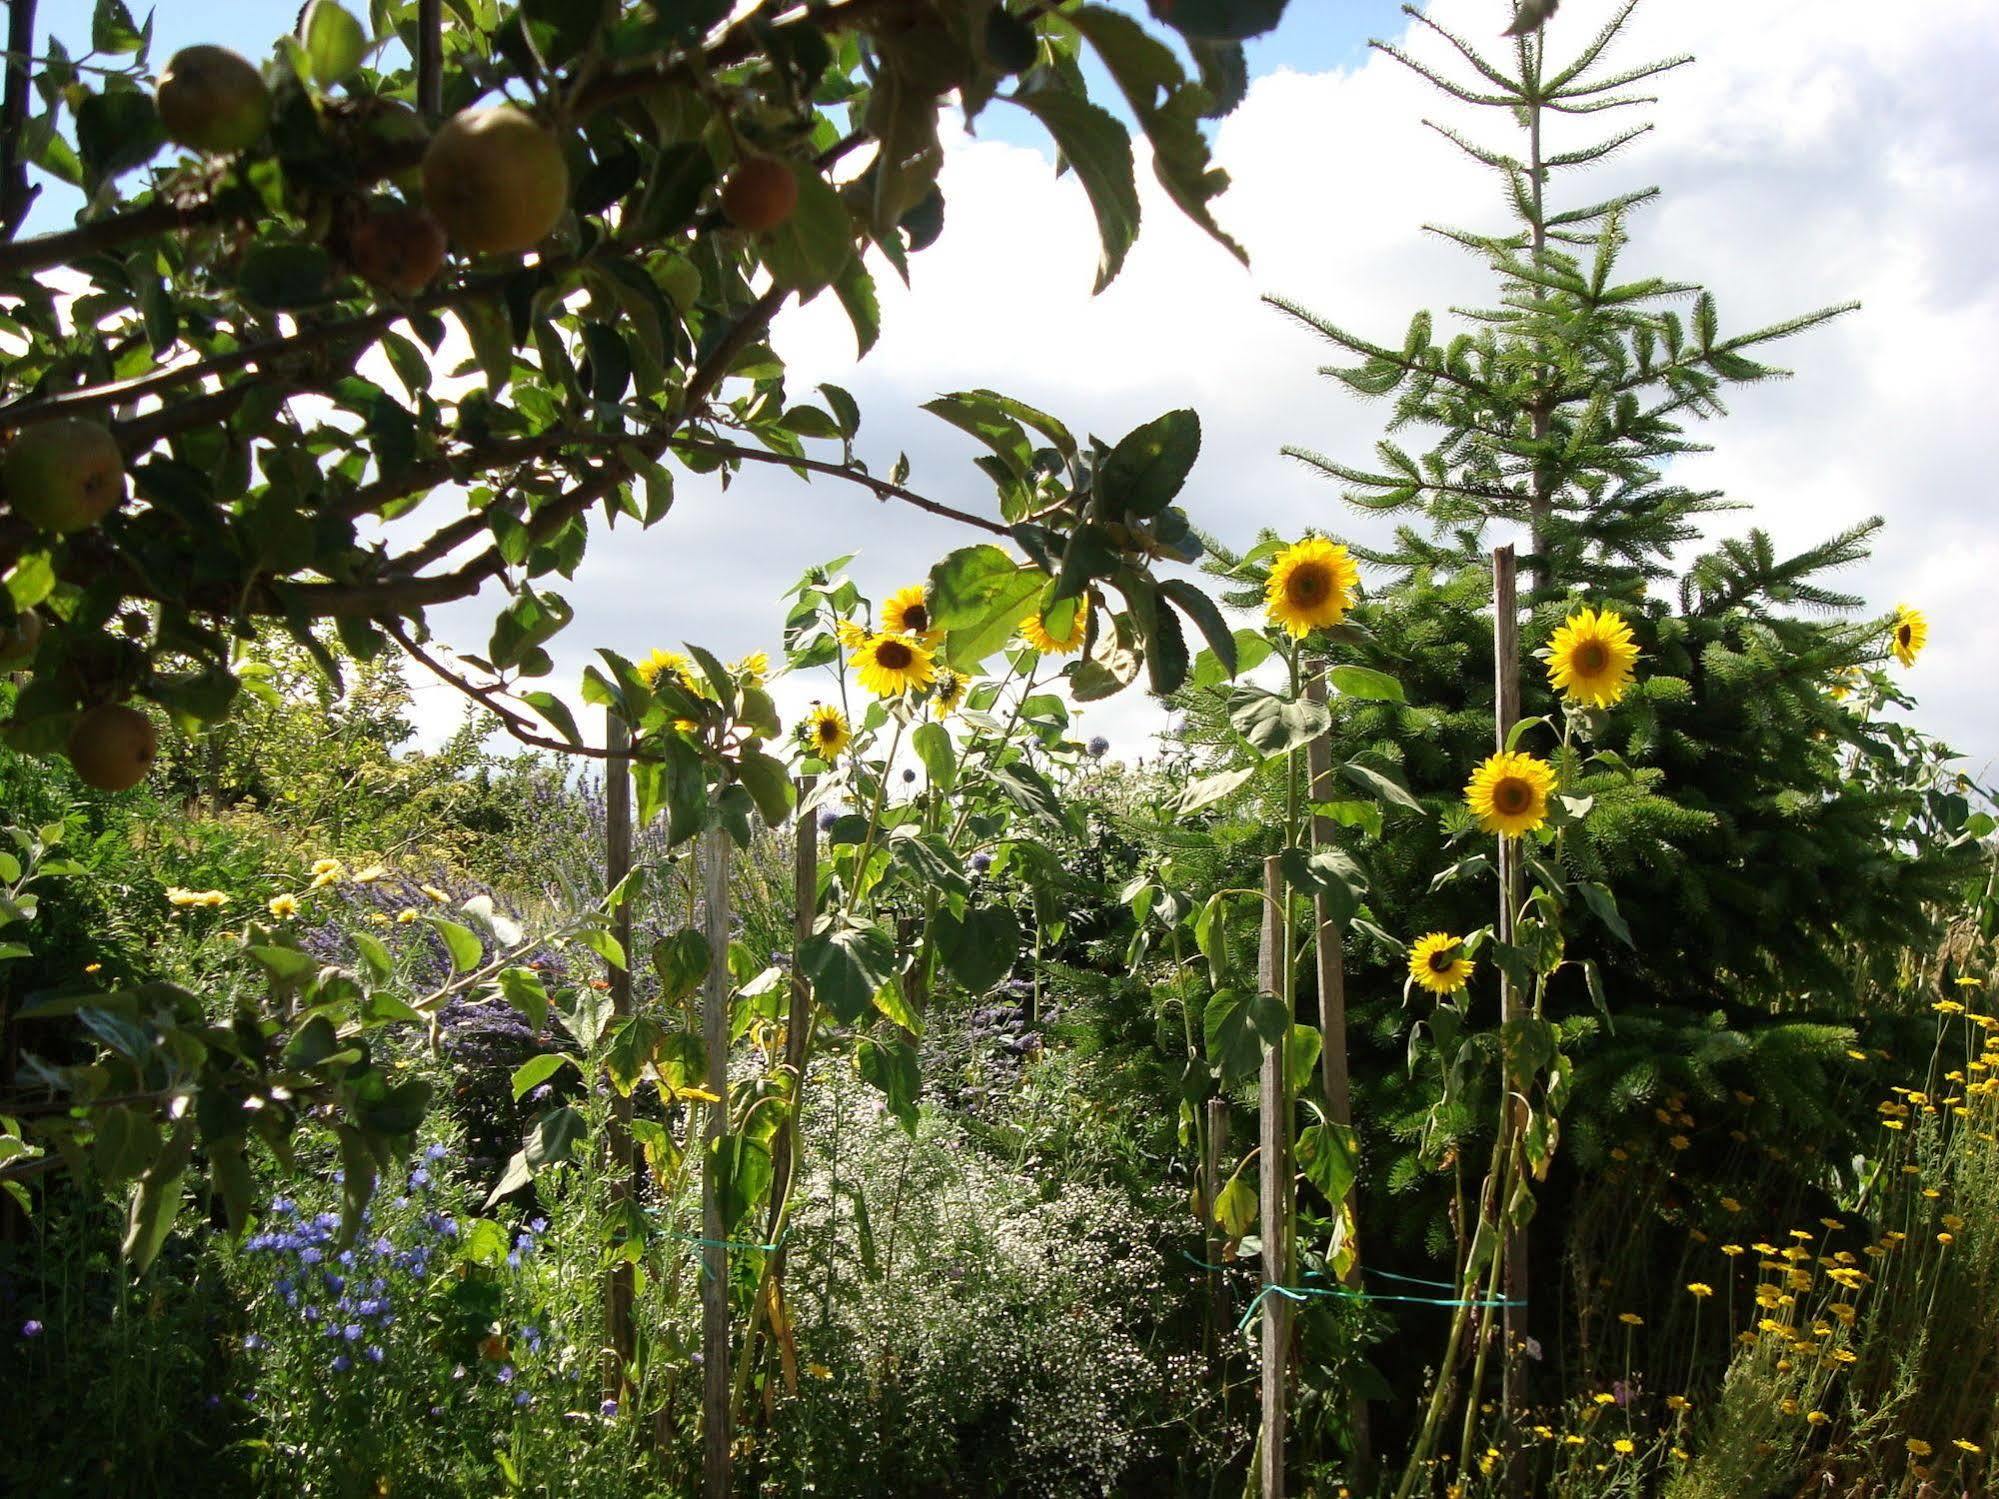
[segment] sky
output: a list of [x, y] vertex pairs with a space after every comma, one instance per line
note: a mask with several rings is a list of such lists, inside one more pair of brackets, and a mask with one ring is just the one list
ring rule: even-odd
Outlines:
[[[1837, 580], [1879, 613], [1911, 602], [1931, 617], [1931, 646], [1907, 677], [1920, 725], [1960, 748], [1975, 775], [1999, 759], [1999, 702], [1983, 675], [1999, 657], [1999, 619], [1985, 606], [1999, 545], [1987, 493], [1995, 423], [1989, 351], [1999, 346], [1999, 90], [1999, 15], [1987, 0], [1939, 0], [1890, 12], [1871, 0], [1650, 0], [1617, 55], [1628, 63], [1688, 51], [1699, 61], [1656, 81], [1655, 131], [1558, 191], [1595, 198], [1656, 183], [1665, 195], [1635, 218], [1627, 268], [1703, 283], [1716, 294], [1725, 331], [1856, 298], [1862, 310], [1778, 349], [1796, 378], [1733, 393], [1730, 415], [1698, 432], [1715, 450], [1679, 460], [1672, 477], [1751, 507], [1712, 519], [1714, 537], [1761, 525], [1793, 551], [1870, 514], [1888, 519], [1873, 559]], [[1421, 227], [1505, 223], [1494, 180], [1424, 125], [1457, 109], [1365, 39], [1402, 40], [1412, 23], [1382, 0], [1293, 0], [1283, 25], [1252, 47], [1249, 98], [1213, 131], [1217, 159], [1234, 180], [1216, 214], [1251, 254], [1247, 269], [1177, 215], [1141, 164], [1145, 225], [1118, 281], [1092, 298], [1096, 232], [1078, 183], [1053, 175], [1051, 151], [998, 107], [947, 141], [945, 232], [913, 262], [909, 289], [880, 266], [884, 333], [864, 362], [832, 297], [784, 314], [772, 333], [796, 400], [826, 379], [851, 389], [864, 412], [857, 450], [878, 474], [907, 451], [916, 490], [989, 514], [993, 499], [968, 439], [918, 408], [935, 393], [987, 385], [1109, 439], [1175, 406], [1199, 410], [1205, 445], [1182, 499], [1195, 524], [1239, 545], [1263, 527], [1380, 539], [1384, 526], [1343, 506], [1335, 486], [1280, 454], [1288, 442], [1365, 464], [1386, 414], [1317, 374], [1328, 348], [1260, 301], [1275, 292], [1382, 341], [1398, 341], [1413, 311], [1482, 304], [1489, 284], [1478, 262]], [[568, 690], [597, 644], [634, 654], [691, 638], [728, 656], [777, 645], [782, 591], [808, 564], [859, 548], [854, 577], [876, 599], [913, 580], [970, 533], [843, 485], [759, 467], [728, 486], [682, 472], [673, 515], [651, 531], [599, 536], [567, 594], [577, 620], [558, 642], [555, 687]], [[195, 39], [261, 52], [291, 7], [216, 0], [162, 11], [155, 57]], [[1135, 688], [1080, 720], [1127, 756], [1143, 754], [1164, 716]], [[1475, 38], [1497, 41], [1509, 0], [1431, 0], [1428, 13]], [[1609, 0], [1565, 0], [1547, 33], [1555, 54], [1581, 45], [1611, 10]], [[491, 621], [490, 599], [433, 613], [441, 639], [476, 652]], [[422, 727], [432, 739], [455, 723], [461, 703], [413, 668]], [[87, 33], [88, 4], [43, 3], [44, 22], [68, 37]], [[1553, 149], [1581, 144], [1601, 121], [1563, 124]], [[799, 681], [778, 694], [795, 711], [820, 685]], [[59, 227], [64, 215], [51, 201], [30, 228]], [[1437, 38], [1417, 35], [1411, 50], [1441, 61]]]

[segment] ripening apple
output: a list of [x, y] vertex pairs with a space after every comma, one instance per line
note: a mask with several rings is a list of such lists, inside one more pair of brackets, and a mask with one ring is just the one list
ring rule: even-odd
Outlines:
[[151, 721], [143, 712], [124, 704], [104, 704], [84, 712], [73, 728], [66, 743], [66, 753], [79, 778], [96, 789], [115, 792], [127, 790], [141, 782], [157, 756], [157, 737]]
[[156, 87], [156, 108], [170, 140], [209, 155], [223, 155], [247, 149], [263, 135], [269, 120], [271, 101], [269, 90], [256, 67], [240, 54], [210, 44], [184, 48], [172, 56]]
[[0, 485], [8, 508], [39, 530], [65, 534], [92, 527], [123, 502], [126, 491], [124, 463], [115, 439], [106, 427], [83, 418], [59, 418], [26, 427], [16, 436], [0, 462]]
[[725, 217], [737, 227], [753, 233], [767, 232], [780, 226], [795, 213], [799, 196], [798, 182], [790, 167], [783, 161], [768, 157], [748, 157], [731, 172], [722, 189], [721, 204]]
[[367, 211], [347, 232], [344, 249], [347, 261], [361, 278], [380, 289], [405, 297], [414, 296], [432, 281], [444, 261], [447, 237], [438, 222], [422, 208], [378, 205]]
[[426, 206], [460, 249], [472, 253], [512, 254], [534, 248], [555, 228], [567, 206], [570, 185], [566, 163], [554, 134], [512, 104], [463, 110], [446, 122], [433, 137], [423, 159], [423, 193]]

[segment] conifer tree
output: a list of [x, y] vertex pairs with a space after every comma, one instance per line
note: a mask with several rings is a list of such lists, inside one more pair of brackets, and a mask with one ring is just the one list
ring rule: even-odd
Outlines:
[[[1389, 547], [1356, 547], [1398, 627], [1360, 638], [1355, 649], [1405, 680], [1413, 706], [1354, 705], [1339, 731], [1390, 751], [1422, 729], [1404, 767], [1423, 790], [1451, 792], [1490, 729], [1490, 631], [1447, 605], [1453, 578], [1481, 568], [1492, 543], [1523, 535], [1527, 650], [1543, 642], [1575, 602], [1609, 605], [1627, 616], [1646, 650], [1638, 688], [1615, 710], [1594, 716], [1566, 783], [1598, 804], [1575, 854], [1595, 877], [1614, 874], [1636, 944], [1607, 943], [1602, 957], [1645, 998], [1762, 1005], [1806, 994], [1850, 994], [1850, 943], [1906, 937], [1955, 863], [1899, 835], [1898, 821], [1933, 810], [1922, 787], [1849, 774], [1856, 760], [1896, 755], [1838, 687], [1850, 667], [1879, 668], [1888, 654], [1884, 626], [1850, 617], [1861, 601], [1829, 586], [1823, 575], [1863, 561], [1876, 520], [1785, 559], [1757, 529], [1677, 569], [1674, 558], [1730, 500], [1678, 481], [1672, 461], [1702, 448], [1689, 429], [1726, 413], [1724, 391], [1789, 374], [1761, 357], [1765, 346], [1820, 326], [1858, 304], [1825, 307], [1743, 334], [1724, 334], [1713, 296], [1691, 281], [1618, 276], [1634, 217], [1659, 191], [1646, 187], [1568, 206], [1552, 189], [1648, 132], [1643, 121], [1567, 146], [1551, 136], [1574, 117], [1619, 114], [1654, 101], [1642, 88], [1692, 60], [1684, 55], [1619, 67], [1611, 56], [1639, 1], [1628, 0], [1575, 52], [1560, 46], [1561, 21], [1536, 11], [1497, 57], [1410, 5], [1405, 12], [1448, 53], [1446, 65], [1387, 42], [1375, 45], [1455, 100], [1499, 115], [1513, 135], [1487, 142], [1433, 121], [1441, 136], [1495, 174], [1511, 221], [1501, 231], [1435, 228], [1489, 266], [1496, 296], [1447, 334], [1423, 311], [1392, 346], [1273, 297], [1272, 303], [1334, 344], [1344, 359], [1324, 371], [1356, 394], [1394, 402], [1374, 464], [1362, 467], [1297, 446], [1285, 451], [1340, 483], [1350, 505], [1405, 518]], [[1434, 673], [1405, 643], [1444, 628], [1438, 607], [1458, 623], [1452, 670]], [[1548, 711], [1554, 699], [1530, 660], [1524, 714]], [[1435, 849], [1386, 850], [1426, 885]], [[1877, 672], [1860, 690], [1871, 701], [1889, 686]], [[1429, 617], [1413, 638], [1411, 612]]]

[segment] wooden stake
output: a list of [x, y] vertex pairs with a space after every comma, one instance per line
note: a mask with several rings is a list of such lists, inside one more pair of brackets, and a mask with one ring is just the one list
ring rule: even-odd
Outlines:
[[[622, 1400], [627, 1368], [634, 1355], [632, 1312], [634, 1279], [632, 1262], [620, 1257], [607, 1272], [604, 1289], [605, 1325], [603, 1380], [605, 1399]], [[630, 873], [633, 835], [632, 790], [628, 760], [613, 757], [605, 762], [606, 823], [606, 890], [615, 889]], [[637, 1190], [636, 1159], [630, 1135], [631, 1101], [614, 1093], [605, 1146], [611, 1203], [614, 1213], [634, 1198]], [[614, 1024], [632, 1013], [632, 989], [629, 969], [610, 965], [607, 974]], [[613, 933], [626, 955], [627, 964], [631, 963], [632, 925], [629, 902], [621, 902], [612, 916]], [[629, 728], [615, 712], [606, 712], [606, 746], [614, 755], [629, 748]]]
[[[1260, 1454], [1262, 1499], [1282, 1499], [1285, 1492], [1285, 1440], [1287, 1420], [1290, 1298], [1267, 1288], [1291, 1285], [1290, 1229], [1292, 1172], [1290, 1162], [1291, 1109], [1287, 1067], [1290, 1016], [1287, 1009], [1285, 1027], [1264, 1056], [1260, 1078], [1259, 1117], [1260, 1212], [1263, 1241], [1262, 1353]], [[1286, 894], [1278, 856], [1265, 859], [1263, 917], [1259, 955], [1259, 987], [1264, 995], [1283, 995], [1283, 966], [1290, 956], [1283, 951], [1281, 914]]]
[[[1510, 544], [1493, 549], [1494, 602], [1495, 720], [1496, 748], [1503, 751], [1519, 717], [1520, 655], [1515, 552]], [[1525, 1408], [1526, 1365], [1522, 1355], [1527, 1337], [1528, 1238], [1524, 1227], [1505, 1230], [1502, 1268], [1505, 1305], [1501, 1319], [1504, 1405], [1510, 1412]], [[1498, 941], [1512, 943], [1520, 880], [1518, 842], [1501, 836], [1498, 840], [1499, 902]], [[1502, 1025], [1521, 1014], [1521, 996], [1503, 967], [1500, 974]], [[1510, 1102], [1501, 1110], [1502, 1130], [1513, 1117]], [[1502, 1188], [1496, 1210], [1503, 1215], [1508, 1205]]]
[[[1315, 940], [1314, 944], [1321, 1038], [1321, 1071], [1329, 1118], [1340, 1127], [1352, 1126], [1343, 952], [1343, 933], [1334, 919], [1331, 902], [1325, 895], [1314, 895]], [[1337, 790], [1333, 781], [1331, 731], [1310, 741], [1307, 752], [1310, 798], [1314, 803], [1333, 800]], [[1358, 1233], [1357, 1186], [1350, 1186], [1343, 1206], [1350, 1232], [1350, 1262], [1341, 1277], [1342, 1286], [1357, 1292], [1361, 1289], [1362, 1271]], [[1367, 1401], [1355, 1396], [1351, 1408], [1355, 1466], [1363, 1469], [1372, 1461]], [[1310, 821], [1314, 852], [1335, 846], [1333, 819], [1315, 814]], [[1328, 699], [1324, 672], [1314, 669], [1304, 685], [1308, 700], [1322, 704]]]
[[[811, 1027], [811, 985], [800, 958], [815, 923], [817, 898], [817, 809], [807, 807], [816, 784], [816, 776], [802, 776], [797, 783], [797, 803], [800, 809], [795, 825], [794, 914], [794, 937], [784, 1059], [793, 1087], [791, 1112], [775, 1140], [769, 1233], [775, 1234], [791, 1191], [800, 1135], [806, 1049]], [[782, 1245], [775, 1253], [781, 1278], [784, 1254]]]
[[731, 1432], [729, 1269], [715, 1163], [729, 1136], [729, 969], [728, 866], [731, 846], [726, 832], [717, 827], [703, 834], [705, 874], [705, 932], [711, 961], [703, 992], [703, 1032], [707, 1067], [706, 1088], [717, 1100], [709, 1105], [702, 1166], [703, 1238], [701, 1293], [703, 1338], [703, 1492], [706, 1499], [727, 1499], [730, 1492]]
[[[1227, 1099], [1212, 1096], [1206, 1103], [1206, 1135], [1202, 1174], [1206, 1222], [1204, 1226], [1204, 1257], [1211, 1264], [1218, 1264], [1225, 1240], [1215, 1218], [1215, 1209], [1222, 1183], [1221, 1166], [1227, 1155], [1227, 1141], [1229, 1130], [1229, 1111]], [[1217, 1346], [1231, 1324], [1227, 1280], [1220, 1272], [1208, 1271], [1210, 1314]]]

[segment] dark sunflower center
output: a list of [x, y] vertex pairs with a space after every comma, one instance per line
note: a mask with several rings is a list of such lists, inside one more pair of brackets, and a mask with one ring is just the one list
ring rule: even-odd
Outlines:
[[1912, 626], [1905, 624], [1898, 628], [1897, 635], [1898, 642], [1905, 647], [1911, 643], [1913, 636]]
[[875, 654], [878, 665], [891, 670], [904, 670], [913, 662], [914, 654], [909, 646], [901, 642], [892, 640], [883, 642], [878, 646]]
[[1494, 786], [1492, 792], [1492, 801], [1496, 810], [1505, 815], [1511, 816], [1523, 814], [1532, 806], [1533, 790], [1525, 780], [1513, 776], [1499, 780]]
[[1315, 565], [1300, 566], [1291, 575], [1287, 584], [1287, 593], [1293, 603], [1305, 606], [1317, 604], [1326, 598], [1330, 592], [1331, 580], [1325, 569]]
[[817, 737], [824, 742], [833, 742], [838, 738], [839, 728], [837, 724], [829, 720], [823, 720], [817, 727]]
[[928, 616], [926, 606], [920, 603], [907, 607], [903, 612], [903, 621], [906, 629], [916, 632], [925, 631], [928, 627]]
[[1575, 671], [1584, 675], [1595, 675], [1603, 672], [1609, 664], [1608, 651], [1601, 641], [1590, 640], [1576, 647], [1572, 655], [1572, 666]]
[[1439, 974], [1448, 973], [1454, 967], [1455, 959], [1453, 949], [1445, 948], [1432, 953], [1429, 960], [1429, 965], [1432, 971]]

